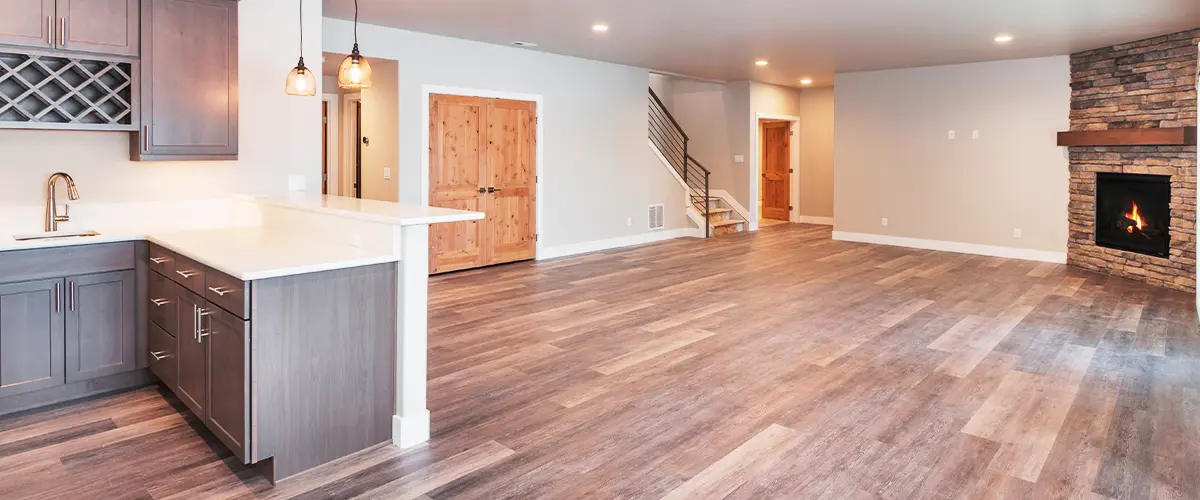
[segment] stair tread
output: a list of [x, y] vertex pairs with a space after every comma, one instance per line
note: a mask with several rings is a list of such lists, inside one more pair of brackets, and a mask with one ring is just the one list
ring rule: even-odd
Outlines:
[[729, 213], [733, 211], [733, 209], [731, 208], [711, 208], [707, 211], [711, 214], [718, 214]]
[[730, 220], [714, 221], [710, 222], [710, 225], [714, 227], [720, 227], [729, 225], [740, 224], [744, 223], [744, 221], [739, 219], [728, 219]]

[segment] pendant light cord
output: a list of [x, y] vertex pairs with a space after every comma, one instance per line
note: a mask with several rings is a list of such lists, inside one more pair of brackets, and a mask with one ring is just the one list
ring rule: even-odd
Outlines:
[[303, 4], [304, 0], [300, 0], [299, 16], [300, 28], [300, 48], [301, 60], [303, 56]]
[[358, 13], [359, 10], [358, 5], [358, 0], [354, 0], [355, 9], [354, 20], [354, 29], [353, 27], [354, 35], [354, 44], [357, 45], [357, 35]]

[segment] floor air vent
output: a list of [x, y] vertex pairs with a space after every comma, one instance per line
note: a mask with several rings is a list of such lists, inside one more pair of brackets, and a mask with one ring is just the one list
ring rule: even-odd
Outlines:
[[651, 205], [648, 208], [648, 225], [650, 230], [656, 230], [665, 228], [664, 214], [665, 210], [665, 205], [661, 204]]

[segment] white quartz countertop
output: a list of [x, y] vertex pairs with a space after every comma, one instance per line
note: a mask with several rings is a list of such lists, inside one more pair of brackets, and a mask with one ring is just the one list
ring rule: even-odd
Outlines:
[[374, 222], [403, 226], [422, 225], [484, 219], [485, 213], [426, 206], [404, 204], [339, 196], [298, 193], [285, 197], [261, 197], [245, 196], [243, 199], [280, 207], [335, 215]]
[[328, 243], [312, 238], [260, 227], [236, 227], [231, 228], [190, 231], [147, 235], [148, 240], [233, 277], [246, 281], [371, 265], [399, 261], [399, 256], [392, 253], [366, 250], [346, 245]]

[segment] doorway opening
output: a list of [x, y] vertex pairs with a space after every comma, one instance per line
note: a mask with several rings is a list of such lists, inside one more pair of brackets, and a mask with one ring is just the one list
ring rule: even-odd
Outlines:
[[757, 201], [759, 218], [758, 227], [766, 227], [790, 222], [795, 204], [794, 196], [795, 184], [794, 179], [796, 166], [794, 142], [797, 121], [788, 119], [772, 118], [759, 118], [757, 126], [758, 144], [759, 196]]
[[537, 142], [539, 101], [429, 92], [428, 97], [428, 202], [430, 206], [485, 212], [484, 220], [441, 224], [430, 227], [430, 274], [436, 274], [537, 258], [537, 190], [539, 159]]
[[369, 56], [374, 74], [372, 87], [360, 91], [343, 89], [337, 85], [337, 71], [346, 54], [327, 52], [323, 54], [322, 78], [323, 109], [328, 111], [324, 129], [326, 149], [322, 186], [324, 194], [388, 201], [399, 201], [399, 159], [398, 62]]

